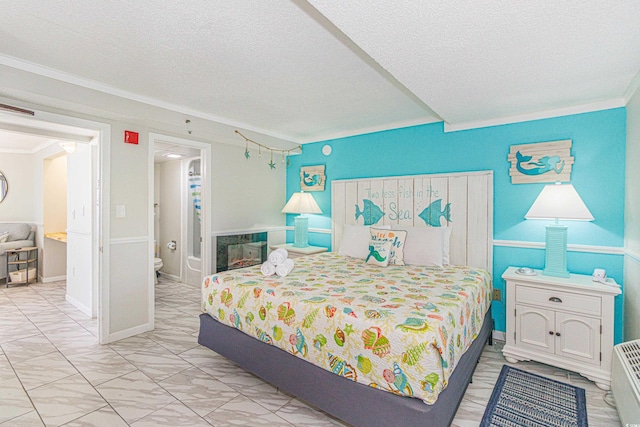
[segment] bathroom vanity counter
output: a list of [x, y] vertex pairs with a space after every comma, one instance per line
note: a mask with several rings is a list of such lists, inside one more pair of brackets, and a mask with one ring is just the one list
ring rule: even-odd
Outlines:
[[51, 233], [45, 233], [43, 237], [54, 240], [65, 243], [67, 243], [67, 233], [65, 232], [55, 232]]

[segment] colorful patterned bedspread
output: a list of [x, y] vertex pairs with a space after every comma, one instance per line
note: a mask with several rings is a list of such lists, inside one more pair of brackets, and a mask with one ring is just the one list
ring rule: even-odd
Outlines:
[[378, 267], [366, 264], [363, 260], [342, 256], [334, 252], [296, 258], [294, 270], [284, 278], [262, 276], [259, 265], [209, 276], [203, 280], [204, 310], [216, 319], [264, 342], [278, 347], [323, 368], [354, 381], [401, 395], [418, 397], [428, 404], [434, 403], [446, 384], [458, 361], [481, 329], [484, 316], [491, 303], [491, 277], [485, 270], [456, 266], [442, 268], [411, 266]]

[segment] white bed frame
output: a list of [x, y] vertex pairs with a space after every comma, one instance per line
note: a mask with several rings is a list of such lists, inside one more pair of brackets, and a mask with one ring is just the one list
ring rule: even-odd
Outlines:
[[442, 209], [450, 202], [451, 221], [447, 222], [444, 217], [440, 217], [441, 226], [452, 226], [450, 249], [451, 265], [467, 265], [485, 269], [492, 273], [493, 235], [493, 171], [472, 172], [342, 180], [332, 181], [332, 246], [334, 251], [338, 251], [345, 223], [365, 225], [363, 215], [356, 219], [356, 204], [361, 211], [365, 199], [370, 200], [385, 213], [375, 225], [396, 225], [418, 227], [429, 226], [418, 215], [433, 202], [441, 198]]

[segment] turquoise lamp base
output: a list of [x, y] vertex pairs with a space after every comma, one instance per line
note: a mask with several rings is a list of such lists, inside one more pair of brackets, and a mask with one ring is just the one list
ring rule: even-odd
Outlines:
[[546, 226], [546, 249], [545, 268], [542, 273], [543, 275], [566, 278], [571, 277], [566, 267], [567, 263], [567, 226], [556, 224]]
[[294, 218], [294, 226], [295, 230], [293, 247], [300, 248], [305, 248], [309, 246], [308, 241], [308, 217], [304, 217], [300, 215]]

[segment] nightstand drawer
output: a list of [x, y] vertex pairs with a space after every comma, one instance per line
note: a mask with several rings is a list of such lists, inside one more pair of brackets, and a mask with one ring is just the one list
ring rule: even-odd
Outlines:
[[561, 291], [518, 285], [516, 288], [516, 301], [520, 303], [539, 305], [546, 308], [556, 308], [566, 310], [575, 311], [584, 314], [598, 316], [601, 314], [601, 298], [596, 296], [584, 295]]

